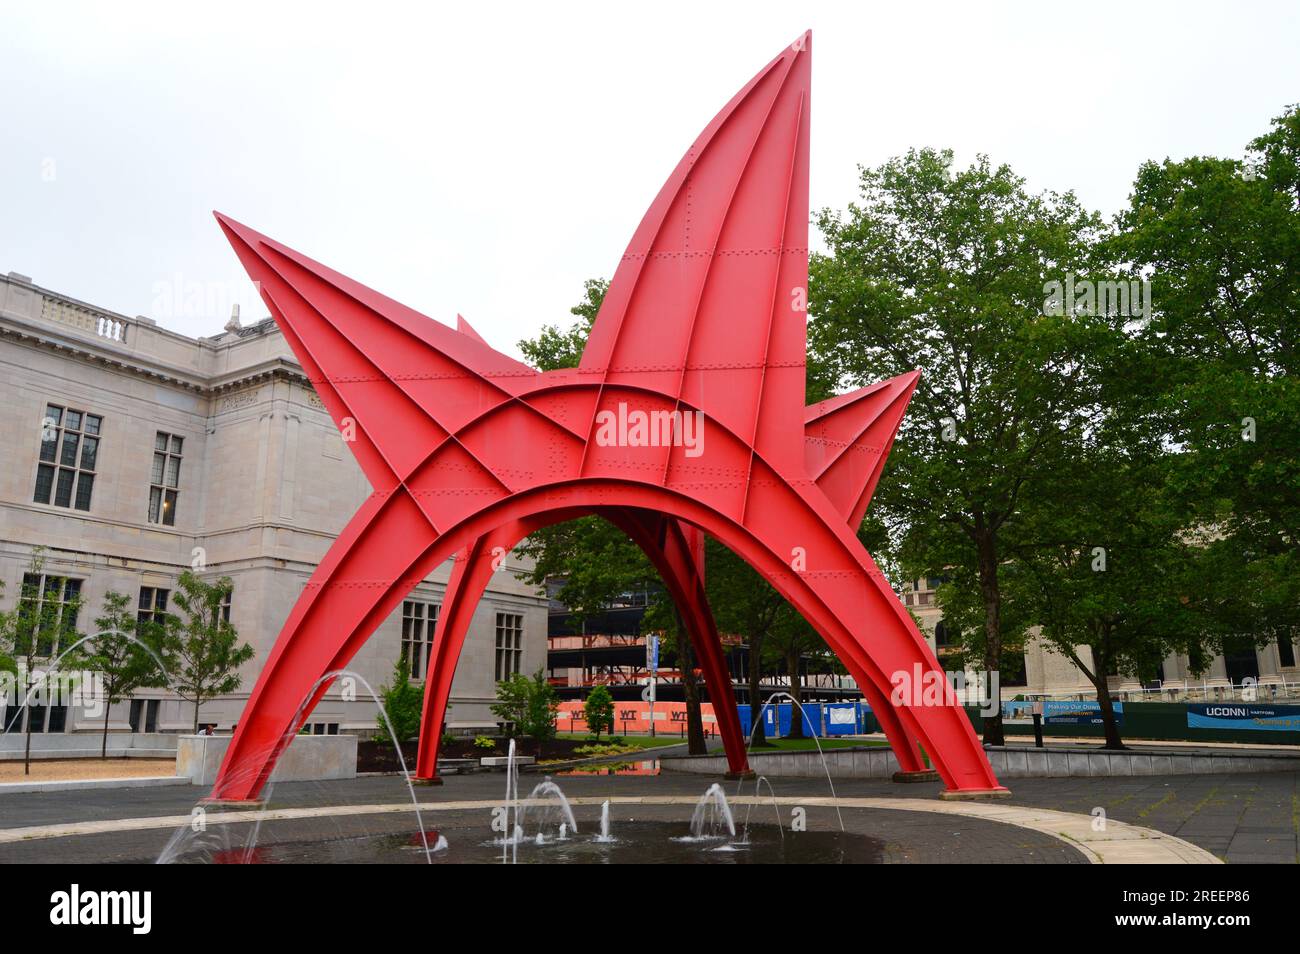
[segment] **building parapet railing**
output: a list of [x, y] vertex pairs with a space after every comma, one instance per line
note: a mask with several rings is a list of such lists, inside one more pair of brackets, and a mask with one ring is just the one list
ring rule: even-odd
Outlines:
[[103, 312], [63, 299], [43, 295], [41, 316], [44, 320], [68, 326], [116, 343], [125, 344], [130, 323], [128, 319]]

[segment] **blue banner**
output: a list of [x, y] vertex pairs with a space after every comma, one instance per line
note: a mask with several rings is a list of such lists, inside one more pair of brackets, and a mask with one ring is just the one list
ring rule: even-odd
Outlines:
[[[1103, 720], [1100, 709], [1100, 703], [1096, 701], [1044, 701], [1044, 724], [1053, 725], [1073, 724], [1078, 725], [1103, 725]], [[1111, 702], [1117, 727], [1123, 725], [1123, 702]]]
[[1187, 724], [1189, 728], [1300, 732], [1300, 705], [1267, 705], [1225, 702], [1187, 704]]

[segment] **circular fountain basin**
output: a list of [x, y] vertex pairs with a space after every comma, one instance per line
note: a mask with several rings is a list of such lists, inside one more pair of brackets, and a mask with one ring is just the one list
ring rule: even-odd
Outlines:
[[[524, 864], [606, 863], [727, 864], [881, 863], [885, 844], [869, 836], [835, 831], [781, 831], [774, 825], [750, 825], [747, 839], [742, 831], [735, 837], [691, 837], [681, 822], [636, 821], [618, 823], [609, 842], [588, 831], [562, 840], [551, 834], [538, 843], [535, 835], [524, 836], [511, 852], [512, 860]], [[275, 864], [286, 863], [426, 863], [423, 841], [418, 830], [400, 834], [380, 834], [324, 840], [260, 844], [249, 853], [239, 852], [230, 862]], [[501, 839], [485, 839], [483, 829], [432, 829], [425, 834], [431, 847], [444, 838], [446, 845], [429, 856], [434, 864], [502, 864], [503, 853]], [[177, 856], [177, 863], [222, 861], [202, 851]]]

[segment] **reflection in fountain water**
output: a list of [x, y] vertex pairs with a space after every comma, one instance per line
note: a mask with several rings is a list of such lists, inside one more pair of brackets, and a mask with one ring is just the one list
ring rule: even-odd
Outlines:
[[408, 837], [405, 848], [424, 851], [425, 845], [429, 845], [432, 852], [446, 851], [449, 846], [447, 839], [440, 832], [432, 830], [427, 831], [422, 830], [411, 833]]
[[[639, 864], [882, 863], [885, 844], [868, 836], [842, 833], [837, 830], [813, 830], [783, 839], [774, 825], [751, 825], [749, 843], [741, 847], [720, 839], [700, 840], [679, 837], [682, 821], [620, 821], [617, 838], [605, 843], [591, 838], [548, 839], [542, 846], [529, 841], [520, 846], [518, 861], [523, 864]], [[423, 863], [423, 858], [408, 847], [414, 832], [397, 835], [371, 835], [315, 841], [288, 841], [258, 846], [255, 860], [268, 864], [299, 863]], [[452, 845], [433, 854], [433, 864], [500, 864], [499, 840], [482, 840], [480, 823], [478, 841], [472, 828], [443, 829]]]

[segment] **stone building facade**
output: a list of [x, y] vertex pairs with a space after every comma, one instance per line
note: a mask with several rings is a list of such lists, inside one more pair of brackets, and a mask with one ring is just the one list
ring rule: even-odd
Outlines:
[[[317, 563], [371, 489], [272, 320], [241, 328], [235, 320], [216, 338], [190, 339], [142, 318], [127, 318], [47, 290], [14, 273], [0, 280], [0, 563], [4, 608], [13, 608], [36, 547], [44, 547], [47, 577], [70, 581], [48, 599], [80, 593], [79, 631], [88, 633], [109, 589], [128, 594], [143, 612], [164, 610], [182, 571], [195, 566], [202, 576], [229, 576], [234, 582], [229, 618], [257, 654], [243, 670], [240, 691], [203, 705], [199, 719], [223, 730], [234, 724], [289, 612]], [[524, 564], [514, 553], [505, 559], [476, 612], [453, 688], [447, 727], [467, 731], [495, 724], [489, 709], [502, 668], [534, 672], [547, 662], [547, 600], [514, 574]], [[424, 665], [450, 562], [420, 583], [353, 660], [350, 667], [376, 688], [389, 681], [402, 645]], [[176, 696], [164, 690], [143, 690], [109, 712], [113, 731], [190, 731], [194, 714]], [[345, 702], [333, 688], [308, 718], [314, 732], [374, 731], [377, 708], [371, 699]], [[88, 731], [100, 727], [79, 711], [33, 709], [18, 716], [47, 731]], [[11, 699], [4, 723], [17, 716]]]

